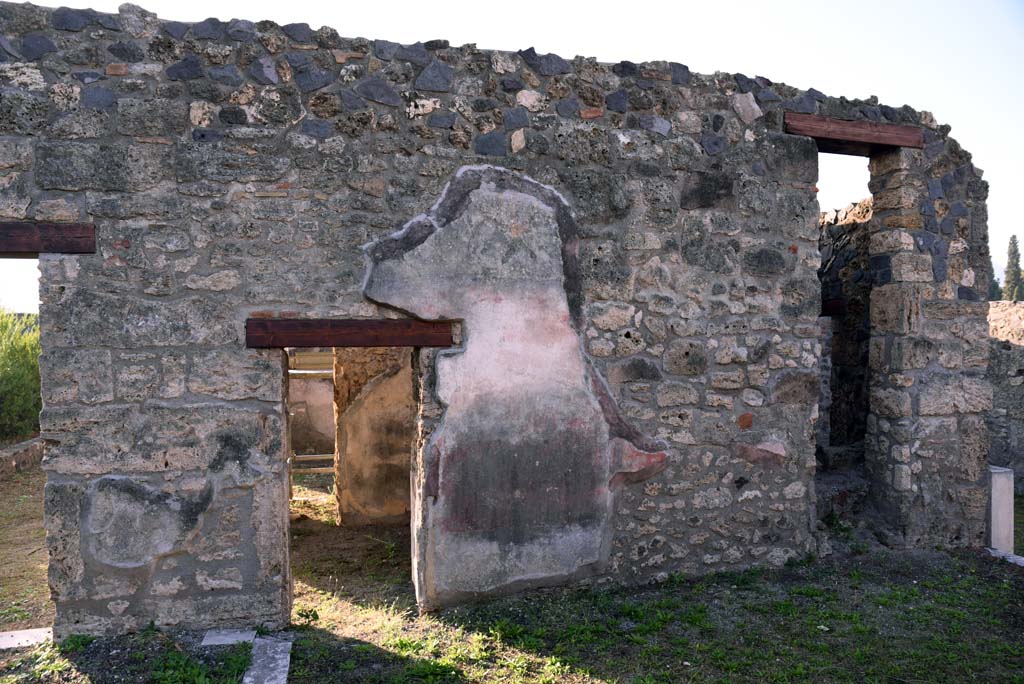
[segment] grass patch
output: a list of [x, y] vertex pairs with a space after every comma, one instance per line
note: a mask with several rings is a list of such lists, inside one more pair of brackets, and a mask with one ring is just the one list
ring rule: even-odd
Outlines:
[[151, 629], [138, 634], [113, 638], [96, 638], [78, 635], [70, 636], [59, 644], [48, 642], [0, 660], [0, 684], [101, 684], [117, 682], [136, 682], [148, 684], [240, 684], [251, 661], [251, 643], [242, 643], [227, 647], [198, 648], [196, 640], [180, 641], [175, 637]]
[[[993, 681], [1024, 684], [1024, 570], [975, 552], [874, 552], [814, 561], [804, 560], [776, 570], [755, 569], [691, 579], [677, 576], [658, 586], [635, 589], [568, 588], [540, 591], [417, 617], [410, 582], [408, 528], [379, 528], [371, 531], [336, 526], [332, 517], [312, 518], [307, 500], [303, 518], [293, 523], [304, 532], [293, 539], [296, 597], [295, 622], [300, 624], [299, 611], [315, 609], [320, 620], [304, 627], [292, 653], [292, 682], [466, 682], [527, 684], [578, 683], [739, 683]], [[301, 496], [315, 498], [316, 491], [306, 489]]]
[[1019, 555], [1024, 555], [1024, 496], [1017, 496], [1014, 500], [1014, 544], [1015, 542], [1014, 552]]
[[0, 509], [0, 631], [5, 631], [47, 626], [52, 623], [53, 609], [49, 596], [47, 573], [48, 554], [45, 545], [45, 531], [43, 525], [43, 499], [45, 475], [39, 467], [10, 474], [0, 480], [0, 501], [4, 502]]

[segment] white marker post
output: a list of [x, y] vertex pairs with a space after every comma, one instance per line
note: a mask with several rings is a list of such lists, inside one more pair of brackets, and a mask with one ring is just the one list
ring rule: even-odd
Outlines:
[[989, 466], [990, 474], [990, 491], [989, 514], [990, 547], [995, 550], [1010, 554], [1014, 554], [1014, 498], [1013, 469], [995, 466]]

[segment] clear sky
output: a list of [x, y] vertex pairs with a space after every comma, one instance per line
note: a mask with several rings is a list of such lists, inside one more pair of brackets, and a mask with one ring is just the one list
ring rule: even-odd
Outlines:
[[[514, 50], [535, 46], [539, 52], [555, 52], [567, 58], [580, 54], [607, 62], [661, 59], [682, 62], [701, 74], [721, 71], [760, 75], [801, 88], [814, 87], [828, 94], [864, 98], [876, 94], [882, 103], [897, 107], [905, 104], [934, 113], [938, 121], [952, 126], [952, 135], [970, 152], [990, 185], [989, 208], [990, 243], [997, 274], [1003, 273], [1008, 238], [1014, 232], [1024, 239], [1024, 222], [1015, 208], [1016, 192], [1024, 188], [1024, 0], [862, 0], [854, 2], [735, 0], [729, 3], [676, 1], [615, 4], [524, 0], [508, 3], [450, 0], [443, 2], [287, 2], [259, 0], [135, 0], [167, 20], [196, 21], [212, 16], [331, 26], [347, 37], [381, 38], [406, 43], [443, 37], [455, 44], [474, 42], [482, 48]], [[822, 154], [819, 201], [826, 209], [866, 197], [866, 159]], [[34, 261], [0, 261], [0, 305], [24, 311], [36, 310]], [[60, 4], [116, 13], [117, 0], [62, 0]]]

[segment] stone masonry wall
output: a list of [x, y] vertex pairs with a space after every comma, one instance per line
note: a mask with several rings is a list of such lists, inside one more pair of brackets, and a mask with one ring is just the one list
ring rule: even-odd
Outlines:
[[989, 353], [987, 338], [987, 302], [982, 301], [991, 277], [987, 246], [987, 186], [965, 152], [954, 142], [926, 129], [924, 150], [902, 149], [873, 156], [870, 165], [873, 212], [869, 250], [874, 279], [870, 297], [869, 406], [865, 444], [865, 458], [872, 499], [893, 532], [892, 545], [982, 545], [987, 491], [984, 479], [989, 441], [984, 417], [992, 405], [992, 388], [986, 377]]
[[[553, 188], [570, 208], [578, 230], [579, 308], [585, 350], [627, 418], [640, 432], [670, 444], [668, 466], [658, 474], [617, 493], [601, 578], [628, 582], [787, 560], [814, 550], [814, 421], [817, 413], [820, 305], [816, 145], [811, 139], [782, 133], [784, 110], [923, 126], [928, 147], [873, 159], [875, 212], [884, 212], [870, 254], [893, 273], [872, 304], [870, 440], [880, 488], [908, 542], [974, 543], [984, 503], [977, 457], [983, 441], [984, 357], [976, 345], [987, 275], [984, 188], [967, 156], [928, 113], [833, 97], [739, 74], [698, 75], [676, 62], [602, 64], [590, 58], [486, 51], [436, 40], [408, 46], [339, 36], [333, 29], [237, 20], [178, 24], [125, 4], [118, 15], [4, 3], [0, 5], [0, 207], [3, 218], [96, 223], [98, 254], [41, 258], [43, 435], [49, 441], [46, 512], [57, 635], [171, 625], [283, 625], [290, 616], [283, 354], [244, 348], [244, 318], [278, 312], [312, 316], [375, 317], [398, 315], [363, 298], [364, 244], [381, 239], [431, 207], [460, 166], [485, 163], [505, 167]], [[436, 397], [421, 395], [420, 445], [438, 416]], [[418, 354], [420, 392], [432, 393], [432, 352]], [[428, 473], [416, 461], [412, 505], [421, 505]], [[932, 386], [957, 399], [952, 406], [933, 403]]]
[[987, 376], [993, 385], [993, 408], [988, 417], [988, 426], [991, 436], [991, 448], [989, 458], [990, 464], [1013, 468], [1015, 472], [1014, 482], [1017, 493], [1024, 493], [1024, 303], [1019, 302], [1000, 301], [989, 303], [988, 318], [992, 352]]

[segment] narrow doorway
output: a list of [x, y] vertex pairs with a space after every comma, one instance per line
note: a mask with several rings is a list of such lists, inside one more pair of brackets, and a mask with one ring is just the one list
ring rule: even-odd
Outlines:
[[[289, 350], [289, 381], [288, 400], [291, 452], [291, 555], [294, 578], [294, 620], [315, 619], [346, 623], [361, 610], [384, 604], [411, 610], [415, 603], [412, 581], [410, 517], [410, 471], [417, 434], [418, 405], [413, 378], [414, 349], [408, 347], [341, 347]], [[323, 434], [329, 424], [329, 444]]]
[[819, 244], [821, 255], [822, 316], [819, 320], [822, 336], [822, 377], [816, 449], [816, 483], [819, 516], [831, 521], [859, 511], [867, 496], [868, 483], [864, 473], [866, 425], [869, 411], [869, 393], [870, 297], [873, 281], [869, 250], [872, 201], [868, 183], [869, 178], [868, 159], [862, 156], [819, 153]]
[[[4, 502], [0, 515], [0, 621], [0, 631], [47, 627], [53, 624], [54, 610], [47, 577], [48, 558], [43, 517], [44, 490], [46, 477], [41, 465], [46, 443], [39, 437], [39, 416], [42, 406], [39, 365], [41, 342], [39, 318], [39, 260], [33, 255], [28, 258], [0, 258], [0, 501]], [[50, 350], [50, 363], [61, 363], [62, 352]], [[50, 260], [43, 266], [54, 267], [56, 261]]]

